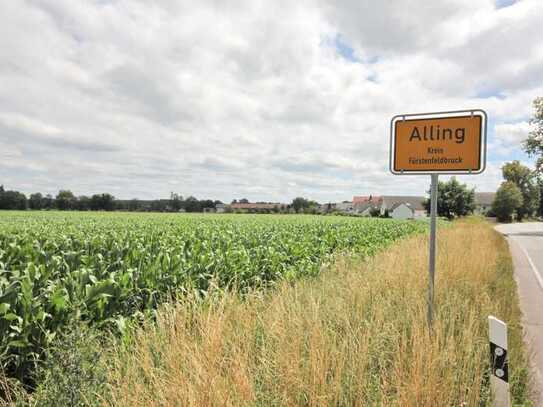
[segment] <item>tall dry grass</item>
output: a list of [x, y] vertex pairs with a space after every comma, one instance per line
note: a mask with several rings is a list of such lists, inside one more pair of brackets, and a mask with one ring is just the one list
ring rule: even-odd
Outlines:
[[526, 366], [520, 340], [519, 315], [510, 259], [506, 243], [487, 223], [464, 223], [439, 231], [436, 285], [436, 312], [433, 333], [429, 334], [426, 321], [427, 269], [427, 236], [417, 236], [403, 241], [363, 263], [343, 258], [318, 278], [300, 281], [292, 285], [285, 284], [275, 290], [242, 299], [235, 295], [225, 295], [202, 303], [188, 302], [161, 310], [157, 323], [148, 325], [134, 334], [131, 341], [115, 351], [114, 366], [111, 373], [112, 394], [108, 404], [124, 406], [184, 406], [303, 405], [310, 406], [333, 405], [470, 406], [485, 404], [488, 399], [488, 367], [487, 316], [492, 314], [510, 323], [512, 380], [517, 401], [525, 398]]

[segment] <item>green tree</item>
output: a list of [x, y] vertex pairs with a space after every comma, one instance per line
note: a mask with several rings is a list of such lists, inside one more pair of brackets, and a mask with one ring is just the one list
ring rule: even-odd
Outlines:
[[318, 202], [311, 200], [306, 199], [302, 197], [296, 197], [292, 202], [290, 206], [297, 213], [303, 212], [304, 213], [317, 213], [319, 206]]
[[113, 211], [115, 208], [115, 197], [112, 195], [108, 193], [103, 193], [102, 196], [102, 209], [106, 211]]
[[141, 209], [140, 201], [136, 198], [132, 199], [128, 202], [128, 210], [131, 211], [137, 211]]
[[539, 201], [539, 205], [537, 213], [539, 217], [543, 216], [543, 178], [539, 177], [537, 179], [537, 183], [539, 191], [539, 197], [540, 197]]
[[523, 165], [517, 160], [507, 163], [502, 168], [503, 178], [507, 181], [513, 182], [520, 189], [523, 199], [521, 205], [516, 208], [517, 218], [518, 220], [522, 220], [523, 218], [532, 216], [538, 212], [540, 197], [539, 187], [537, 184], [536, 174], [528, 167]]
[[115, 209], [115, 204], [113, 196], [107, 193], [97, 194], [93, 195], [90, 199], [90, 208], [93, 210], [100, 210], [111, 211]]
[[201, 212], [202, 210], [200, 203], [197, 198], [193, 197], [194, 196], [189, 196], [185, 201], [185, 208], [186, 212]]
[[543, 97], [538, 97], [533, 101], [534, 111], [534, 115], [530, 122], [533, 126], [533, 130], [529, 134], [523, 145], [524, 149], [528, 154], [537, 158], [536, 170], [540, 173], [543, 169]]
[[[452, 219], [456, 217], [465, 216], [473, 212], [475, 208], [475, 194], [474, 189], [469, 189], [466, 184], [461, 184], [454, 176], [447, 182], [438, 182], [438, 190], [437, 211], [438, 215]], [[430, 201], [428, 198], [423, 204], [427, 212], [430, 213]]]
[[521, 191], [515, 183], [511, 181], [504, 181], [496, 192], [496, 195], [492, 205], [492, 211], [495, 213], [498, 220], [503, 222], [504, 221], [508, 222], [512, 220], [512, 216], [517, 208], [523, 205], [523, 197]]
[[90, 209], [93, 211], [98, 211], [102, 209], [101, 206], [102, 204], [101, 199], [101, 195], [99, 194], [95, 194], [91, 196], [90, 201]]
[[0, 209], [15, 210], [23, 210], [27, 209], [27, 200], [26, 196], [22, 193], [17, 191], [5, 190], [3, 186], [0, 186]]
[[292, 201], [291, 206], [295, 211], [297, 213], [310, 206], [309, 205], [309, 201], [306, 199], [302, 197], [297, 197]]
[[53, 208], [55, 204], [54, 199], [51, 194], [47, 194], [43, 199], [43, 209], [53, 209]]
[[43, 209], [44, 205], [44, 199], [41, 193], [34, 193], [32, 194], [31, 194], [28, 201], [28, 205], [30, 209], [34, 210], [38, 210]]
[[183, 206], [183, 197], [179, 194], [171, 192], [170, 199], [170, 205], [173, 211], [178, 212]]
[[150, 210], [154, 212], [164, 212], [168, 210], [169, 206], [169, 200], [163, 199], [164, 200], [160, 199], [159, 200], [155, 200], [151, 201], [151, 203]]
[[91, 204], [91, 198], [90, 198], [87, 196], [79, 196], [77, 199], [76, 206], [77, 210], [82, 211], [86, 211], [90, 210]]
[[56, 207], [60, 210], [69, 210], [74, 209], [76, 203], [76, 199], [74, 195], [71, 191], [67, 190], [60, 190], [55, 199]]
[[215, 207], [215, 203], [211, 200], [207, 199], [209, 200], [203, 200], [199, 201], [200, 206], [200, 210], [202, 211], [207, 208], [212, 209], [216, 208]]

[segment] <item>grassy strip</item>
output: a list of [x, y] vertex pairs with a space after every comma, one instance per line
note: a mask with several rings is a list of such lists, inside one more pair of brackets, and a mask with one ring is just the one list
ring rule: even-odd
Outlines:
[[[429, 335], [426, 324], [427, 236], [416, 236], [403, 241], [364, 263], [343, 258], [330, 270], [316, 278], [283, 285], [270, 292], [260, 292], [242, 300], [238, 295], [224, 295], [201, 303], [196, 301], [163, 308], [157, 322], [143, 327], [107, 355], [109, 391], [95, 401], [117, 406], [154, 405], [426, 405], [485, 405], [489, 400], [487, 317], [490, 313], [509, 323], [512, 392], [515, 404], [527, 404], [527, 365], [521, 341], [520, 314], [507, 244], [488, 224], [481, 222], [462, 222], [439, 232], [436, 288], [437, 312], [433, 334]], [[37, 401], [44, 394], [55, 394], [42, 388], [35, 396]]]

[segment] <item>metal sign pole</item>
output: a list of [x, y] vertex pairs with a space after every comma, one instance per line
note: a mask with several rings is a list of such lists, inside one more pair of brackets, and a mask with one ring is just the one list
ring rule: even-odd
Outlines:
[[429, 258], [429, 277], [428, 300], [428, 324], [430, 328], [432, 327], [433, 315], [434, 289], [435, 264], [436, 252], [436, 221], [437, 215], [438, 181], [438, 174], [431, 174], [430, 210], [431, 221], [430, 224]]

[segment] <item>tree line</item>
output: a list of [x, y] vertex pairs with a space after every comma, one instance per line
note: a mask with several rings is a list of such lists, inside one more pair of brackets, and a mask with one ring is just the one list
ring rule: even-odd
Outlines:
[[147, 200], [134, 199], [128, 200], [118, 200], [112, 195], [108, 193], [95, 194], [91, 196], [76, 196], [69, 190], [60, 190], [56, 196], [49, 194], [33, 193], [27, 198], [24, 193], [12, 190], [7, 190], [0, 184], [0, 210], [67, 210], [90, 211], [139, 211], [172, 212], [184, 211], [189, 212], [202, 212], [207, 208], [215, 208], [221, 201], [208, 199], [200, 200], [191, 196], [185, 199], [181, 195], [172, 193], [169, 199]]
[[537, 158], [535, 171], [515, 160], [502, 166], [502, 173], [504, 180], [497, 191], [492, 209], [499, 221], [510, 221], [514, 219], [518, 221], [537, 215], [543, 216], [543, 102], [543, 96], [535, 99], [533, 104], [535, 113], [530, 121], [533, 127], [523, 145], [524, 150], [528, 155]]
[[[181, 195], [172, 192], [169, 199], [143, 200], [137, 199], [119, 200], [109, 193], [95, 194], [91, 196], [76, 196], [69, 190], [60, 190], [56, 196], [49, 194], [33, 193], [27, 198], [24, 193], [12, 190], [7, 190], [0, 184], [0, 210], [49, 210], [108, 211], [169, 212], [203, 212], [207, 210], [215, 210], [218, 205], [222, 204], [221, 200], [204, 199], [200, 200], [192, 196], [185, 198]], [[319, 204], [315, 201], [296, 196], [291, 204], [278, 207], [276, 213], [317, 213]], [[243, 198], [238, 200], [234, 199], [231, 203], [249, 203], [249, 199]]]
[[[532, 171], [529, 167], [522, 165], [518, 160], [503, 164], [502, 173], [504, 180], [497, 191], [490, 210], [485, 215], [491, 217], [496, 217], [499, 221], [508, 222], [513, 220], [520, 221], [524, 219], [543, 216], [543, 180], [536, 171]], [[462, 184], [453, 176], [448, 182], [438, 182], [437, 209], [438, 216], [451, 219], [471, 214], [476, 210], [475, 190], [468, 188], [466, 184]], [[430, 201], [428, 198], [423, 204], [427, 212], [430, 213]]]
[[61, 210], [104, 210], [108, 211], [116, 209], [115, 198], [110, 194], [106, 193], [89, 196], [82, 196], [76, 197], [70, 190], [60, 190], [54, 198], [51, 194], [43, 195], [40, 193], [33, 193], [27, 198], [25, 194], [18, 191], [6, 190], [0, 184], [0, 209], [11, 210], [24, 210], [28, 209], [35, 210], [50, 210], [54, 209]]

